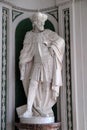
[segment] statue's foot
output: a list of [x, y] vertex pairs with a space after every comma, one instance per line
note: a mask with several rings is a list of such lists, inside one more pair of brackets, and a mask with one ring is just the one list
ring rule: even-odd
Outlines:
[[27, 118], [33, 117], [32, 116], [32, 112], [31, 112], [27, 110], [27, 111], [23, 113], [20, 117]]

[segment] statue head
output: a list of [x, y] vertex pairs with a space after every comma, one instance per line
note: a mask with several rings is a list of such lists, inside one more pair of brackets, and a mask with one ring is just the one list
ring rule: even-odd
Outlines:
[[40, 12], [36, 12], [38, 13], [33, 14], [32, 19], [31, 19], [33, 24], [33, 28], [37, 28], [39, 31], [43, 31], [44, 30], [44, 26], [46, 19], [47, 21], [48, 16], [45, 14]]

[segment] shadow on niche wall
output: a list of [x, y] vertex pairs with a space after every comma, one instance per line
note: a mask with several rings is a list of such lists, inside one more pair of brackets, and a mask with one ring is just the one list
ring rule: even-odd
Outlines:
[[[27, 100], [23, 89], [22, 82], [20, 80], [19, 63], [19, 58], [20, 52], [23, 47], [23, 43], [24, 37], [27, 31], [33, 30], [32, 29], [32, 24], [29, 18], [28, 18], [26, 19], [25, 19], [19, 23], [16, 29], [15, 38], [15, 109], [20, 106], [26, 104]], [[47, 20], [45, 24], [45, 29], [52, 29], [50, 30], [55, 31], [53, 24], [48, 20]], [[53, 109], [55, 116], [55, 120], [57, 120], [57, 107], [55, 106], [57, 106], [56, 104], [53, 108]], [[19, 121], [16, 111], [15, 112], [15, 121], [17, 122]]]

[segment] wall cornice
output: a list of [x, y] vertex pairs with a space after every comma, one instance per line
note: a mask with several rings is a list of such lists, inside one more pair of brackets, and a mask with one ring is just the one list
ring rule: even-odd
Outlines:
[[72, 0], [56, 0], [56, 4], [57, 6], [63, 4], [74, 1]]
[[[34, 12], [38, 11], [38, 9], [31, 9], [27, 8], [29, 9], [17, 6], [10, 2], [4, 0], [0, 0], [0, 3], [10, 6], [14, 9], [22, 11], [30, 12]], [[42, 11], [40, 12], [44, 11], [42, 12], [46, 11], [44, 12], [57, 9], [57, 6], [50, 6], [52, 7], [44, 8], [39, 9], [39, 11]]]
[[[17, 6], [14, 4], [5, 0], [0, 0], [0, 2], [6, 5], [10, 6], [15, 9], [28, 12], [36, 12], [37, 10], [38, 9], [33, 9], [25, 8], [18, 6]], [[57, 6], [68, 3], [74, 1], [72, 0], [56, 0], [56, 6], [52, 6], [47, 8], [42, 8], [38, 10], [43, 11], [54, 10]]]

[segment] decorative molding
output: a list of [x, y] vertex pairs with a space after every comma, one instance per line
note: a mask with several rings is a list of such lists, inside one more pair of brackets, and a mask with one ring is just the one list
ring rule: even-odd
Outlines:
[[56, 0], [56, 5], [60, 5], [63, 4], [74, 1], [72, 0]]
[[16, 10], [12, 10], [12, 21], [13, 21], [19, 16], [23, 14], [23, 12], [20, 12]]
[[69, 8], [67, 8], [63, 10], [64, 20], [64, 28], [65, 42], [65, 46], [66, 44], [65, 50], [66, 64], [66, 94], [67, 98], [66, 96], [67, 102], [67, 122], [68, 130], [73, 130], [73, 121], [72, 117], [73, 119], [72, 114], [72, 90], [71, 75], [71, 57], [70, 42], [70, 12]]
[[8, 9], [6, 8], [2, 8], [2, 81], [1, 96], [1, 130], [6, 130], [6, 109], [7, 101], [6, 103], [7, 98], [6, 100], [7, 96], [7, 31], [8, 17]]
[[[36, 12], [38, 9], [28, 9], [20, 7], [15, 5], [10, 2], [5, 1], [1, 0], [0, 1], [1, 3], [2, 1], [2, 3], [10, 6], [14, 9], [21, 11], [22, 11], [25, 12], [23, 11], [28, 12]], [[53, 6], [51, 7], [45, 8], [39, 9], [40, 10], [39, 11], [44, 12], [49, 12], [47, 11], [53, 10], [57, 8], [57, 6]]]
[[[44, 11], [47, 13], [56, 19], [57, 23], [58, 21], [58, 7], [55, 7], [55, 10], [53, 7], [52, 10], [48, 10], [50, 9], [48, 8], [49, 9]], [[14, 22], [15, 19], [19, 16], [25, 13], [23, 12], [21, 12], [16, 10], [12, 10], [12, 21]], [[40, 10], [43, 11], [43, 10], [44, 9]]]
[[58, 23], [58, 7], [54, 10], [47, 13], [49, 14], [55, 18]]

